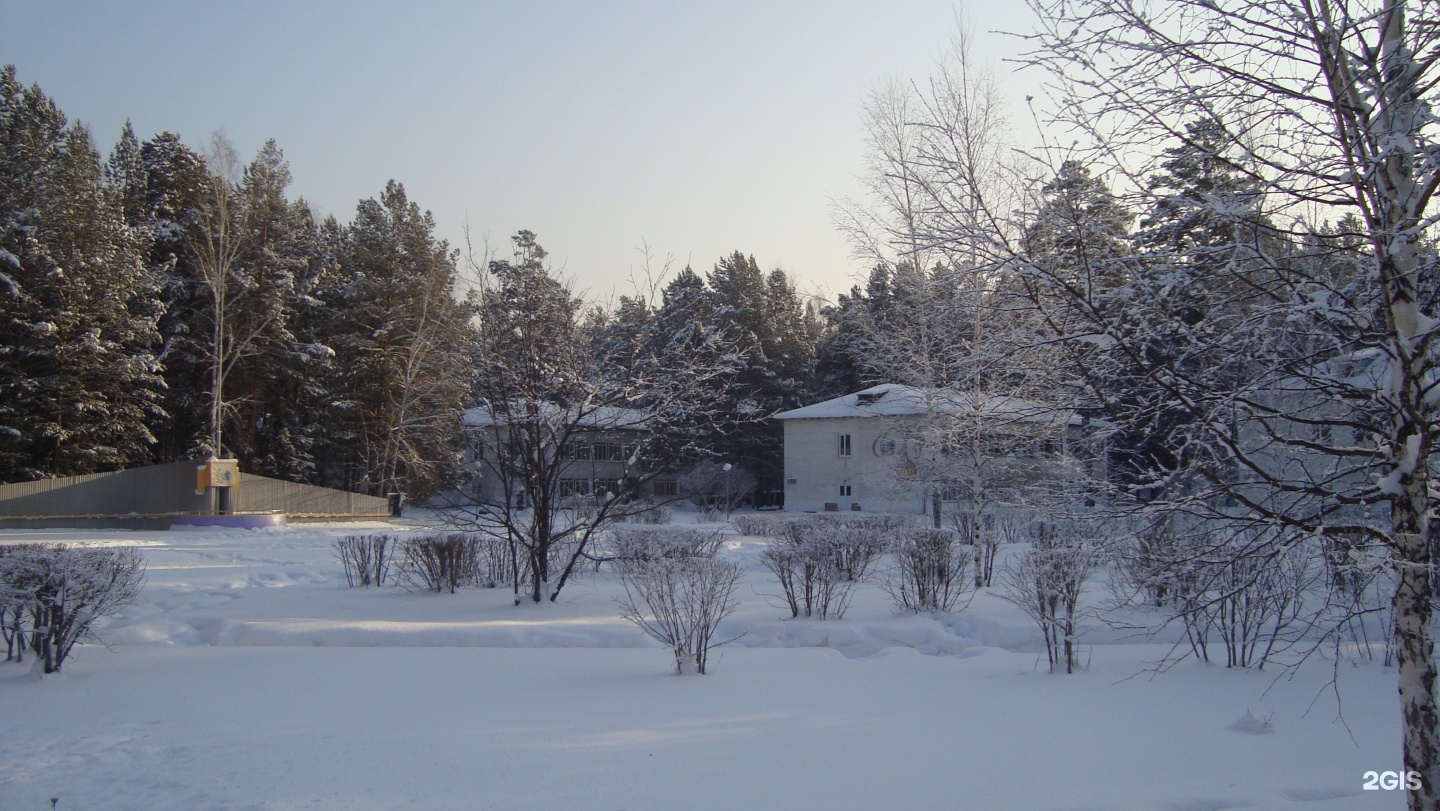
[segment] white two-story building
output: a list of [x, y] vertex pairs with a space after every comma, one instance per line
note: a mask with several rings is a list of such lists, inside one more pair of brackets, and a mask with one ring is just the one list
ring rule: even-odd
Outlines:
[[784, 423], [785, 508], [789, 511], [861, 511], [924, 514], [937, 496], [947, 503], [966, 499], [965, 476], [984, 476], [998, 482], [1069, 464], [1084, 468], [1087, 474], [1104, 476], [1104, 455], [1085, 439], [1095, 434], [1095, 424], [1074, 411], [1043, 407], [1015, 397], [988, 397], [979, 404], [952, 390], [927, 390], [896, 384], [885, 384], [776, 415]]

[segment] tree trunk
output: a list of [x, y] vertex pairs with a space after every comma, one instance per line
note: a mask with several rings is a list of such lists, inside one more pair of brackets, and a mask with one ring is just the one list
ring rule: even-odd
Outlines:
[[1409, 793], [1411, 811], [1435, 811], [1440, 805], [1440, 729], [1436, 729], [1440, 720], [1435, 697], [1436, 673], [1432, 624], [1432, 586], [1425, 513], [1424, 476], [1417, 476], [1420, 482], [1417, 511], [1415, 497], [1397, 501], [1395, 508], [1395, 553], [1398, 565], [1398, 580], [1393, 609], [1403, 727], [1403, 761], [1405, 771], [1420, 774], [1420, 788]]

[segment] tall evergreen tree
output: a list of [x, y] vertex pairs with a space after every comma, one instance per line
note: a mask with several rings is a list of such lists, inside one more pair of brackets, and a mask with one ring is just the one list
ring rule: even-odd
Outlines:
[[1223, 124], [1213, 118], [1190, 122], [1180, 143], [1167, 149], [1160, 169], [1149, 182], [1154, 201], [1135, 234], [1131, 282], [1109, 306], [1117, 312], [1114, 330], [1128, 347], [1143, 347], [1143, 359], [1112, 352], [1102, 380], [1111, 413], [1124, 418], [1112, 445], [1116, 474], [1148, 497], [1183, 483], [1186, 469], [1223, 463], [1212, 459], [1205, 443], [1191, 440], [1215, 414], [1199, 420], [1200, 403], [1183, 404], [1172, 395], [1177, 380], [1223, 392], [1245, 377], [1248, 359], [1241, 342], [1258, 335], [1247, 321], [1249, 309], [1273, 304], [1273, 272], [1266, 268], [1283, 252], [1278, 238], [1263, 216], [1257, 185], [1231, 156], [1236, 151]]
[[303, 480], [311, 476], [312, 458], [300, 438], [309, 432], [316, 413], [301, 408], [317, 370], [309, 363], [314, 347], [301, 345], [291, 325], [318, 252], [316, 229], [307, 205], [288, 201], [285, 194], [292, 176], [281, 152], [273, 140], [267, 142], [243, 174], [236, 190], [242, 227], [231, 284], [232, 323], [237, 333], [250, 338], [250, 346], [239, 354], [227, 380], [227, 449], [254, 472]]
[[709, 316], [715, 332], [736, 349], [742, 364], [724, 395], [727, 417], [716, 428], [712, 446], [720, 456], [739, 462], [756, 474], [763, 492], [781, 490], [783, 473], [782, 427], [768, 417], [801, 404], [807, 393], [807, 378], [814, 358], [814, 335], [794, 286], [781, 270], [763, 274], [754, 258], [737, 251], [719, 261], [707, 276], [713, 310]]
[[[163, 132], [141, 144], [140, 153], [143, 177], [126, 170], [123, 198], [142, 201], [139, 205], [125, 205], [129, 224], [144, 234], [147, 276], [161, 305], [156, 353], [162, 364], [165, 387], [162, 413], [150, 423], [157, 440], [152, 456], [157, 463], [199, 457], [209, 452], [207, 398], [209, 375], [205, 343], [210, 332], [201, 275], [190, 243], [209, 182], [203, 159], [171, 132]], [[126, 151], [124, 135], [115, 153], [122, 157]], [[112, 175], [112, 183], [122, 177], [118, 172]]]
[[342, 452], [327, 459], [328, 480], [347, 488], [375, 493], [402, 491], [422, 500], [448, 483], [458, 465], [460, 420], [471, 379], [472, 307], [457, 299], [456, 254], [434, 236], [434, 219], [407, 198], [403, 186], [391, 180], [379, 200], [362, 201], [340, 247], [337, 272], [325, 299], [338, 313], [328, 340], [335, 351], [334, 416], [344, 426], [330, 449]]
[[120, 468], [143, 455], [153, 438], [145, 423], [157, 413], [158, 366], [151, 352], [156, 316], [147, 299], [137, 238], [122, 220], [120, 199], [107, 191], [89, 132], [79, 124], [68, 126], [58, 107], [36, 86], [23, 89], [9, 65], [0, 72], [0, 272], [0, 387], [0, 481], [53, 477]]

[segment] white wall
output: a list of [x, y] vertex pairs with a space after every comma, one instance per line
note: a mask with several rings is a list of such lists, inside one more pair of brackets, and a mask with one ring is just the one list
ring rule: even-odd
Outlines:
[[[789, 511], [822, 511], [827, 503], [834, 503], [840, 512], [857, 509], [868, 512], [920, 513], [923, 509], [923, 499], [898, 483], [894, 467], [904, 462], [900, 450], [901, 438], [894, 429], [895, 419], [859, 418], [785, 419], [784, 430], [785, 508]], [[839, 456], [839, 438], [842, 433], [851, 435], [851, 454], [848, 458]], [[881, 456], [880, 440], [895, 439], [896, 453]], [[852, 488], [849, 496], [840, 496], [840, 487], [847, 484]]]

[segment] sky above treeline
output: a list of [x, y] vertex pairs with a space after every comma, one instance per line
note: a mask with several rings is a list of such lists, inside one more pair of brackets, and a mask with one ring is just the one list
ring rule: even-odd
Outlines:
[[631, 277], [643, 277], [647, 244], [657, 274], [668, 256], [703, 273], [734, 249], [753, 255], [764, 270], [780, 266], [807, 292], [842, 293], [867, 271], [833, 223], [832, 201], [857, 195], [866, 157], [860, 109], [868, 92], [888, 79], [925, 81], [956, 31], [957, 12], [968, 18], [979, 56], [994, 63], [1018, 126], [1025, 126], [1024, 96], [1037, 93], [1041, 77], [1002, 61], [1023, 51], [1023, 42], [991, 31], [1028, 32], [1032, 20], [1021, 2], [956, 5], [948, 0], [714, 2], [376, 2], [116, 3], [8, 0], [0, 27], [0, 62], [15, 64], [22, 83], [38, 83], [71, 118], [87, 122], [102, 153], [113, 146], [127, 117], [142, 140], [169, 129], [198, 150], [222, 129], [247, 161], [271, 137], [283, 149], [294, 176], [290, 194], [306, 198], [318, 213], [349, 221], [359, 199], [377, 197], [389, 178], [403, 182], [411, 199], [433, 212], [439, 236], [462, 248], [467, 224], [476, 255], [488, 247], [508, 258], [509, 236], [522, 227], [536, 232], [556, 267], [591, 299], [628, 293]]

